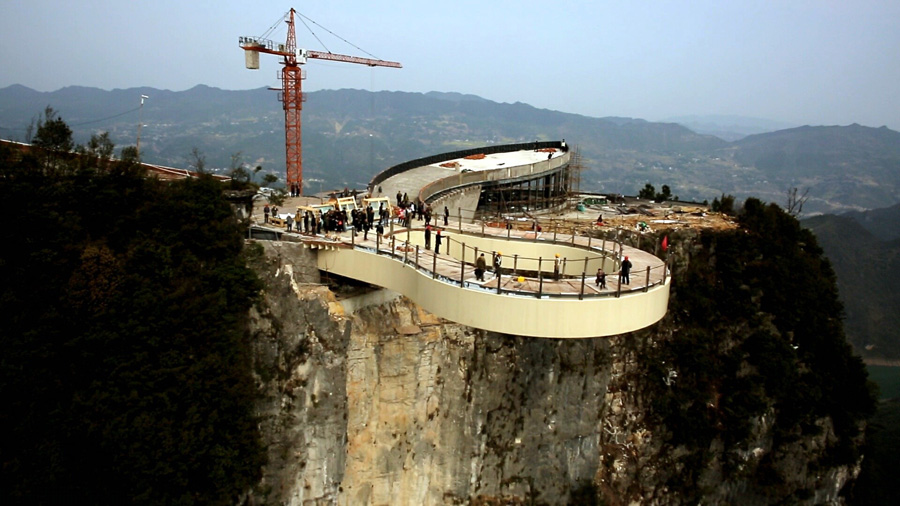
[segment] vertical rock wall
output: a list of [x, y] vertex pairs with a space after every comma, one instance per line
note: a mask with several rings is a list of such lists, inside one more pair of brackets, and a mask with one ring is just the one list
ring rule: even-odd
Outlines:
[[248, 499], [249, 504], [330, 504], [336, 501], [345, 466], [347, 425], [346, 360], [350, 327], [332, 293], [320, 283], [313, 252], [302, 248], [299, 244], [262, 241], [257, 245], [264, 250], [254, 257], [253, 266], [265, 283], [262, 301], [251, 315], [254, 335], [254, 366], [258, 382], [258, 413], [263, 440], [268, 446], [268, 462], [261, 481]]
[[364, 309], [355, 316], [348, 357], [348, 400], [351, 410], [348, 426], [348, 459], [341, 504], [423, 504], [468, 503], [470, 499], [515, 501], [532, 499], [540, 503], [564, 503], [574, 489], [590, 484], [598, 467], [598, 429], [609, 374], [607, 340], [539, 340], [499, 335], [437, 320], [404, 298], [393, 304]]

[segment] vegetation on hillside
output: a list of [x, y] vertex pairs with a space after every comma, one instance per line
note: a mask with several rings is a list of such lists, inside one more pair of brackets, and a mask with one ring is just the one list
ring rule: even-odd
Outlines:
[[[846, 329], [848, 338], [862, 356], [869, 358], [900, 359], [900, 293], [895, 287], [900, 279], [900, 239], [885, 240], [875, 236], [854, 219], [842, 216], [824, 215], [806, 220], [802, 223], [815, 233], [833, 265], [846, 311]], [[869, 226], [873, 228], [885, 228], [893, 224], [892, 220], [875, 219]]]
[[242, 258], [243, 233], [217, 183], [209, 177], [166, 184], [146, 176], [133, 161], [113, 161], [101, 135], [70, 153], [65, 124], [49, 111], [37, 135], [43, 149], [21, 156], [8, 150], [0, 153], [0, 205], [7, 220], [0, 232], [4, 248], [0, 256], [0, 296], [5, 316], [0, 321], [0, 396], [5, 404], [0, 414], [0, 491], [3, 504], [233, 504], [258, 477], [265, 459], [252, 409], [253, 387], [245, 318], [261, 286]]
[[[853, 463], [858, 457], [859, 422], [874, 413], [875, 402], [862, 361], [852, 354], [843, 334], [841, 306], [832, 270], [813, 234], [779, 207], [748, 198], [739, 214], [740, 229], [727, 232], [701, 232], [698, 245], [675, 286], [666, 323], [672, 328], [672, 337], [660, 343], [646, 360], [643, 374], [650, 378], [667, 378], [673, 369], [678, 374], [671, 383], [652, 379], [648, 384], [654, 402], [652, 416], [665, 430], [666, 444], [694, 449], [680, 459], [685, 472], [672, 475], [670, 486], [688, 497], [700, 493], [699, 477], [713, 458], [719, 459], [725, 477], [750, 474], [773, 500], [791, 500], [779, 486], [789, 480], [779, 459], [789, 458], [789, 445], [801, 437], [818, 435], [830, 424], [836, 436], [816, 466], [825, 467]], [[749, 470], [744, 462], [758, 434], [760, 417], [775, 417], [771, 450]], [[721, 454], [717, 455], [715, 440], [724, 446]]]

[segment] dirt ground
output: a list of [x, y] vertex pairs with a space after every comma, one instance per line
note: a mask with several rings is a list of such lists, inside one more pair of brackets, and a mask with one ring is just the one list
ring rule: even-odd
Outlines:
[[[597, 218], [603, 217], [602, 228], [620, 228], [638, 231], [642, 222], [648, 227], [644, 232], [656, 232], [686, 228], [724, 230], [735, 229], [737, 226], [732, 217], [719, 213], [710, 212], [706, 206], [693, 204], [669, 203], [658, 204], [629, 198], [624, 204], [588, 206], [584, 211], [578, 211], [574, 200], [568, 211], [542, 214], [536, 217], [544, 230], [550, 232], [556, 227], [560, 233], [570, 232], [572, 228], [582, 230], [586, 227], [597, 228]], [[305, 197], [287, 197], [279, 210], [279, 214], [294, 213], [298, 206], [325, 203], [325, 198], [303, 196]], [[256, 199], [253, 211], [253, 217], [258, 223], [263, 223], [263, 208], [267, 202], [265, 199]], [[531, 229], [531, 220], [518, 219], [514, 225], [517, 229]]]
[[[587, 226], [613, 229], [618, 228], [637, 231], [654, 232], [687, 228], [721, 230], [729, 230], [738, 227], [732, 217], [719, 213], [710, 212], [706, 206], [694, 204], [667, 203], [657, 204], [630, 198], [625, 204], [588, 206], [581, 212], [573, 204], [568, 211], [535, 216], [545, 231], [550, 231], [557, 227], [558, 232], [565, 233], [573, 228], [582, 229]], [[517, 228], [530, 227], [531, 222], [519, 220], [516, 224]], [[598, 219], [602, 216], [602, 225], [598, 225]], [[642, 231], [641, 223], [645, 224]]]

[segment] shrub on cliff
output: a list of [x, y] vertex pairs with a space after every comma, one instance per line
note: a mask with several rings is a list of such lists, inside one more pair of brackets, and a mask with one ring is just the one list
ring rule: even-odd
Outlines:
[[0, 321], [0, 397], [4, 402], [0, 423], [4, 429], [0, 441], [0, 487], [4, 504], [231, 504], [258, 478], [264, 457], [252, 409], [253, 388], [244, 318], [261, 285], [242, 260], [242, 233], [221, 193], [220, 183], [208, 178], [166, 184], [145, 177], [135, 163], [103, 161], [84, 155], [48, 168], [39, 157], [0, 153], [0, 208], [7, 219], [0, 232], [4, 248], [0, 254], [0, 298], [5, 315]]
[[[685, 269], [676, 277], [666, 325], [673, 330], [670, 338], [659, 343], [645, 363], [649, 392], [654, 400], [652, 416], [665, 428], [667, 444], [692, 448], [685, 460], [687, 472], [672, 477], [671, 486], [688, 497], [698, 492], [698, 477], [713, 454], [713, 441], [719, 440], [724, 447], [720, 457], [725, 475], [755, 473], [757, 484], [777, 485], [783, 481], [774, 464], [783, 449], [797, 438], [814, 435], [822, 430], [821, 420], [829, 418], [837, 438], [818, 461], [806, 464], [825, 467], [853, 462], [857, 456], [858, 422], [873, 414], [875, 404], [861, 359], [853, 355], [842, 329], [842, 311], [833, 272], [813, 234], [778, 206], [748, 198], [739, 216], [740, 229], [729, 232], [703, 232]], [[757, 468], [746, 468], [745, 460], [751, 436], [760, 437], [758, 419], [769, 411], [775, 414], [771, 451]], [[663, 382], [672, 369], [678, 373], [674, 381]]]

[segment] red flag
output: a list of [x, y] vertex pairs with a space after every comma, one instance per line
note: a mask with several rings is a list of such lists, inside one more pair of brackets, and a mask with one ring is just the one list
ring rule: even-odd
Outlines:
[[664, 252], [667, 251], [668, 247], [668, 238], [666, 235], [662, 241], [662, 249]]

